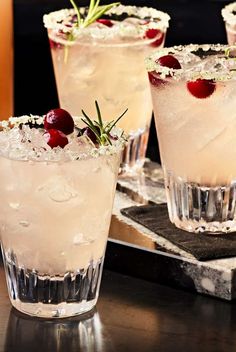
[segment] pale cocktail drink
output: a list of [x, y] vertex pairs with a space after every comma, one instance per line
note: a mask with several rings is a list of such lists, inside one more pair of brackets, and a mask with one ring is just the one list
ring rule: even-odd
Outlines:
[[235, 194], [236, 190], [236, 166], [235, 162], [236, 142], [235, 136], [236, 130], [236, 57], [233, 48], [217, 45], [192, 46], [168, 48], [156, 53], [146, 61], [149, 73], [149, 77], [162, 163], [164, 171], [170, 220], [178, 227], [192, 232], [230, 232], [236, 230]]
[[236, 2], [234, 2], [229, 4], [222, 9], [222, 16], [225, 23], [226, 32], [227, 36], [228, 44], [233, 45], [236, 43]]
[[61, 142], [56, 144], [58, 136], [54, 129], [48, 140], [48, 133], [41, 126], [42, 118], [34, 116], [27, 116], [11, 120], [16, 125], [13, 129], [0, 132], [1, 154], [0, 152], [1, 180], [0, 191], [1, 195], [0, 218], [2, 247], [10, 298], [14, 307], [27, 314], [44, 317], [64, 317], [80, 314], [93, 308], [97, 300], [109, 227], [123, 140], [117, 133], [111, 145], [98, 146], [86, 135], [79, 136], [77, 127], [68, 137], [63, 136]]
[[[106, 15], [106, 19], [101, 19], [84, 28], [75, 28], [75, 11], [71, 9], [58, 11], [44, 16], [44, 22], [48, 30], [56, 82], [61, 107], [67, 109], [76, 115], [80, 114], [83, 106], [92, 117], [95, 111], [90, 102], [98, 99], [103, 109], [105, 118], [108, 122], [113, 116], [128, 108], [126, 118], [120, 121], [119, 126], [124, 129], [129, 136], [129, 143], [123, 157], [123, 168], [127, 170], [131, 168], [140, 168], [143, 164], [145, 156], [152, 112], [151, 99], [145, 69], [144, 58], [156, 48], [163, 46], [169, 19], [169, 15], [150, 8], [138, 8], [130, 6], [119, 6], [114, 8]], [[81, 8], [81, 13], [87, 10]]]

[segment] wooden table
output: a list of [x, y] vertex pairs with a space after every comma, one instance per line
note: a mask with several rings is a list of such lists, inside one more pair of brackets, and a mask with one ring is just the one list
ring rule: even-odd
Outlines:
[[0, 352], [29, 352], [52, 352], [56, 351], [65, 352], [77, 351], [102, 352], [153, 352], [192, 351], [223, 352], [236, 350], [236, 304], [178, 290], [105, 270], [103, 276], [99, 301], [95, 312], [83, 318], [78, 318], [47, 321], [28, 317], [11, 308], [7, 292], [3, 267], [0, 265]]

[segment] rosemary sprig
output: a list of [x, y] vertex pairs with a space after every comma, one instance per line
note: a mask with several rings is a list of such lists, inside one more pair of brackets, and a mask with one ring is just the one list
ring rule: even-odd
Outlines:
[[109, 121], [111, 122], [104, 123], [99, 106], [97, 101], [95, 101], [95, 103], [97, 115], [98, 120], [91, 120], [90, 117], [86, 114], [84, 110], [82, 110], [82, 113], [84, 117], [82, 120], [91, 130], [95, 135], [99, 144], [104, 146], [108, 144], [112, 145], [110, 133], [112, 129], [117, 123], [125, 114], [128, 110], [128, 108], [115, 120]]
[[75, 1], [76, 0], [70, 0], [71, 3], [77, 15], [77, 22], [76, 26], [79, 28], [84, 28], [88, 26], [94, 22], [113, 7], [119, 5], [120, 3], [118, 2], [106, 5], [100, 6], [99, 7], [100, 1], [101, 0], [90, 0], [90, 2], [88, 12], [85, 18], [81, 18], [80, 14], [80, 10], [78, 6]]
[[77, 15], [77, 20], [78, 18], [77, 23], [77, 27], [79, 22], [80, 23], [81, 20], [80, 11], [74, 0], [70, 0], [71, 3], [74, 8]]

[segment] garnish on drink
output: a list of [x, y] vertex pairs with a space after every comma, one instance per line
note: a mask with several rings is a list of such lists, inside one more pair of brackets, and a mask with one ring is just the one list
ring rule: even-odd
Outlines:
[[68, 139], [64, 133], [59, 130], [51, 128], [52, 129], [47, 130], [44, 135], [45, 135], [47, 142], [48, 145], [52, 148], [60, 147], [63, 148], [68, 144]]
[[59, 130], [65, 134], [67, 135], [73, 132], [74, 128], [74, 121], [72, 117], [66, 110], [59, 108], [58, 109], [54, 109], [49, 111], [45, 116], [44, 121], [44, 127], [46, 130], [55, 129]]
[[76, 26], [80, 28], [85, 28], [87, 27], [97, 20], [98, 20], [98, 22], [103, 24], [109, 27], [112, 27], [112, 22], [108, 20], [104, 19], [100, 19], [104, 14], [112, 8], [120, 4], [119, 2], [114, 3], [106, 5], [100, 5], [100, 0], [91, 0], [89, 6], [88, 10], [86, 15], [82, 18], [80, 13], [80, 9], [76, 3], [76, 0], [70, 0], [71, 3], [75, 11], [77, 17]]
[[[34, 140], [38, 138], [42, 143], [42, 149], [47, 150], [44, 142], [53, 149], [56, 148], [63, 148], [68, 145], [68, 149], [70, 149], [70, 143], [74, 144], [76, 149], [85, 144], [89, 144], [89, 146], [99, 150], [99, 146], [106, 147], [112, 146], [119, 139], [125, 143], [125, 137], [122, 130], [117, 128], [116, 127], [117, 122], [124, 116], [128, 109], [127, 109], [116, 119], [108, 122], [103, 120], [97, 100], [95, 103], [97, 114], [97, 120], [93, 120], [82, 110], [83, 117], [72, 117], [70, 113], [63, 109], [59, 108], [51, 110], [42, 117], [31, 115], [18, 118], [10, 118], [9, 121], [2, 121], [0, 124], [1, 129], [5, 130], [9, 130], [13, 129], [17, 133], [22, 136], [21, 141], [25, 143], [32, 143], [28, 146], [32, 149], [34, 149]], [[36, 152], [38, 147], [40, 143], [37, 142]], [[83, 123], [84, 127], [80, 127]]]
[[212, 95], [216, 88], [216, 85], [214, 81], [212, 80], [202, 79], [198, 79], [196, 80], [187, 82], [187, 87], [190, 93], [195, 97], [201, 99], [207, 98]]
[[93, 36], [97, 39], [100, 39], [99, 29], [101, 33], [101, 39], [105, 39], [109, 37], [133, 38], [136, 40], [147, 41], [151, 47], [158, 47], [163, 45], [168, 24], [169, 18], [167, 14], [153, 8], [130, 6], [125, 6], [117, 2], [106, 5], [100, 5], [100, 0], [91, 0], [88, 7], [78, 7], [76, 0], [69, 0], [74, 8], [68, 9], [60, 10], [44, 16], [44, 21], [45, 25], [48, 29], [52, 29], [54, 36], [49, 38], [51, 49], [56, 50], [61, 48], [65, 45], [64, 41], [75, 42], [78, 36], [81, 39], [84, 35], [88, 38]]
[[[158, 57], [155, 61], [155, 70], [148, 72], [149, 82], [154, 86], [158, 86], [165, 83], [167, 82], [159, 77], [163, 74], [166, 78], [170, 78], [176, 76], [177, 71], [175, 70], [180, 70], [182, 67], [178, 59], [172, 54], [168, 54]], [[213, 94], [216, 89], [216, 84], [214, 79], [201, 78], [197, 78], [195, 79], [191, 79], [186, 82], [186, 87], [189, 93], [196, 98], [200, 99], [204, 99], [209, 97]], [[228, 48], [225, 53], [225, 59], [230, 57], [230, 53]], [[168, 69], [171, 71], [168, 73]], [[157, 68], [159, 65], [160, 69]]]
[[[181, 69], [181, 66], [178, 60], [172, 55], [164, 55], [157, 59], [155, 62], [161, 66], [176, 70]], [[160, 78], [160, 74], [159, 73], [154, 71], [153, 72], [149, 71], [148, 74], [149, 80], [152, 85], [157, 86], [164, 83], [166, 82], [164, 80]]]
[[84, 118], [82, 118], [82, 120], [88, 127], [93, 133], [96, 137], [96, 142], [102, 145], [112, 144], [111, 139], [110, 133], [113, 128], [117, 123], [124, 115], [128, 110], [128, 108], [115, 120], [113, 120], [109, 122], [104, 123], [102, 119], [100, 109], [98, 104], [97, 101], [95, 102], [98, 120], [96, 121], [97, 120], [92, 121], [86, 113], [85, 113], [83, 109], [82, 111]]
[[[45, 134], [48, 140], [48, 144], [53, 148], [59, 146], [63, 148], [68, 142], [66, 135], [71, 134], [74, 130], [75, 125], [73, 119], [69, 113], [63, 109], [58, 108], [51, 110], [45, 115], [44, 120], [44, 128], [48, 133]], [[102, 118], [100, 109], [97, 100], [95, 103], [97, 114], [97, 120], [92, 120], [82, 109], [83, 118], [80, 119], [88, 126], [79, 130], [79, 136], [84, 135], [91, 139], [92, 143], [104, 146], [108, 144], [112, 145], [112, 137], [110, 133], [117, 123], [125, 114], [129, 110], [127, 109], [115, 120], [108, 122], [104, 122]]]

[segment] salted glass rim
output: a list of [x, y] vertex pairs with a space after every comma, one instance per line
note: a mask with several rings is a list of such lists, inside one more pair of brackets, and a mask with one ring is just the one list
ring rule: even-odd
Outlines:
[[[110, 144], [103, 146], [101, 145], [97, 147], [95, 146], [87, 151], [82, 153], [79, 151], [71, 151], [68, 144], [68, 148], [63, 148], [57, 147], [42, 151], [35, 150], [35, 146], [33, 144], [31, 149], [26, 146], [22, 150], [18, 149], [23, 143], [18, 142], [18, 145], [14, 143], [7, 145], [10, 135], [14, 131], [20, 131], [20, 126], [25, 125], [29, 122], [32, 122], [36, 125], [43, 125], [44, 116], [32, 115], [23, 115], [18, 117], [11, 117], [7, 120], [0, 121], [0, 142], [1, 146], [0, 151], [0, 157], [21, 162], [61, 163], [85, 161], [86, 160], [115, 155], [119, 155], [125, 146], [126, 140], [126, 136], [121, 128], [115, 127], [112, 130], [117, 137], [113, 142], [111, 146]], [[81, 117], [79, 116], [73, 116], [75, 127], [81, 128]], [[27, 127], [29, 132], [31, 130], [36, 130], [36, 128]], [[6, 145], [4, 150], [4, 141]], [[46, 132], [42, 131], [42, 134]]]
[[[188, 80], [205, 79], [217, 81], [221, 81], [236, 80], [236, 46], [232, 46], [223, 44], [191, 44], [187, 45], [181, 45], [170, 47], [168, 47], [157, 50], [145, 59], [146, 68], [148, 72], [154, 72], [158, 74], [160, 78], [165, 79], [165, 78], [169, 79], [182, 80], [180, 79]], [[202, 68], [197, 64], [192, 66], [190, 69], [184, 67], [180, 69], [175, 69], [160, 65], [158, 61], [159, 58], [166, 55], [173, 55], [179, 60], [181, 65], [181, 60], [186, 63], [190, 63], [193, 59], [199, 56], [198, 64], [202, 60], [201, 57], [206, 58], [207, 52], [216, 58], [213, 66], [209, 69]]]
[[[70, 20], [76, 13], [74, 9], [63, 9], [45, 14], [43, 18], [44, 25], [47, 29], [50, 37], [60, 43], [65, 44], [70, 46], [73, 45], [82, 39], [92, 39], [95, 41], [99, 42], [99, 45], [106, 45], [106, 41], [108, 41], [107, 45], [111, 44], [109, 41], [119, 36], [124, 37], [137, 38], [140, 46], [141, 41], [146, 44], [153, 42], [155, 39], [144, 39], [143, 36], [147, 29], [160, 29], [164, 34], [169, 26], [170, 16], [165, 12], [149, 7], [143, 7], [119, 5], [119, 6], [114, 7], [106, 13], [106, 16], [112, 16], [114, 15], [121, 16], [125, 14], [129, 17], [135, 17], [139, 19], [148, 19], [147, 23], [137, 26], [129, 33], [130, 29], [122, 25], [110, 27], [105, 26], [99, 27], [89, 26], [85, 28], [78, 28], [75, 26], [71, 26]], [[62, 32], [65, 34], [73, 34], [73, 40], [63, 39], [55, 35]], [[113, 46], [117, 46], [130, 45], [130, 41], [127, 43], [114, 43]], [[83, 15], [87, 7], [81, 7], [80, 10], [81, 15]], [[122, 21], [120, 21], [121, 25]]]
[[[221, 11], [222, 16], [225, 22], [230, 25], [236, 25], [236, 2], [232, 2], [224, 7]], [[234, 11], [235, 13], [235, 14], [233, 13]]]

